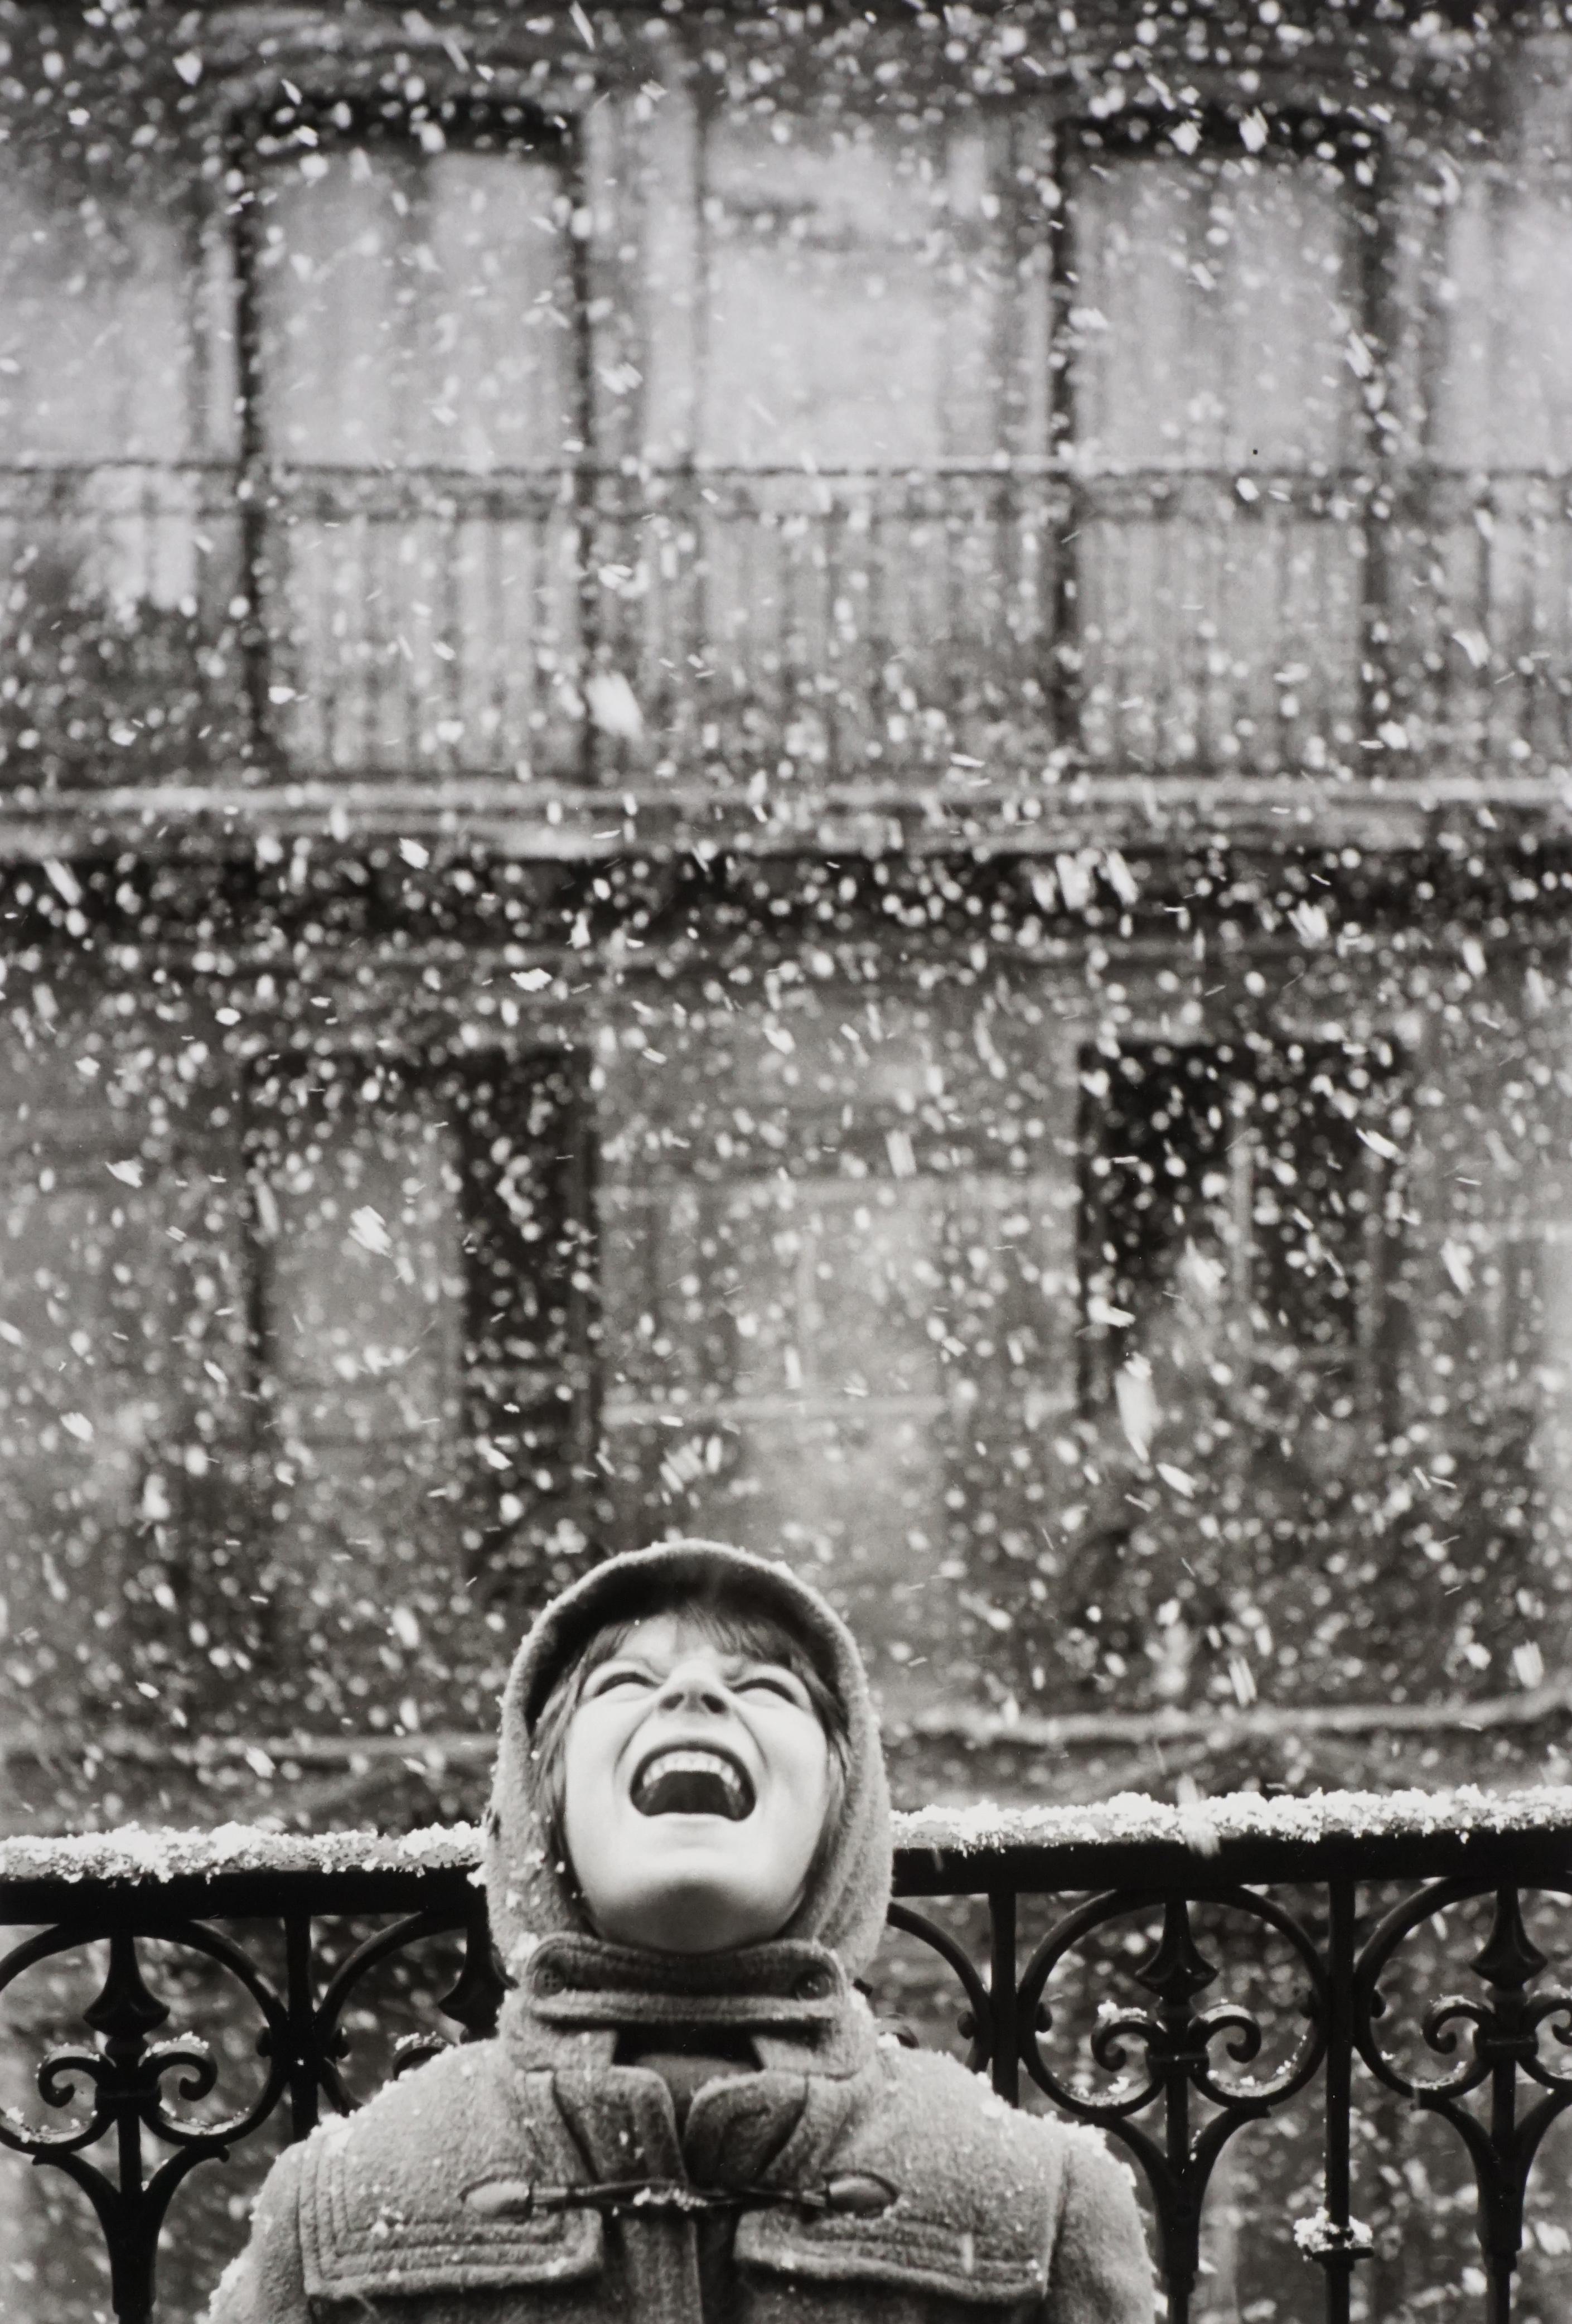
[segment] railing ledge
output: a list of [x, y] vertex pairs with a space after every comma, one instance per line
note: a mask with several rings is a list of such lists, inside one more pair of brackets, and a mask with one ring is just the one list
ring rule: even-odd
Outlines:
[[[1492, 1789], [1468, 1784], [1443, 1791], [1335, 1792], [1282, 1797], [1244, 1793], [1175, 1804], [1133, 1793], [1083, 1805], [931, 1807], [895, 1816], [897, 1893], [982, 1892], [1006, 1878], [1023, 1890], [1065, 1890], [1130, 1885], [1220, 1885], [1338, 1876], [1406, 1878], [1495, 1875], [1499, 1869], [1572, 1884], [1572, 1784]], [[276, 1911], [290, 1893], [333, 1886], [336, 1909], [378, 1909], [374, 1897], [396, 1899], [428, 1885], [455, 1894], [476, 1879], [483, 1837], [474, 1824], [427, 1827], [400, 1836], [363, 1830], [313, 1834], [231, 1822], [206, 1831], [133, 1827], [49, 1839], [27, 1836], [0, 1841], [0, 1921], [76, 1915], [94, 1902], [161, 1899], [209, 1913]]]

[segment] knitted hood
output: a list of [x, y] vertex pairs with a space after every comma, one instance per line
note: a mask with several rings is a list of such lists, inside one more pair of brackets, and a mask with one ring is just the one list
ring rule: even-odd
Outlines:
[[669, 1608], [690, 1597], [734, 1601], [776, 1614], [802, 1643], [844, 1709], [849, 1733], [847, 1779], [840, 1822], [797, 1911], [780, 1936], [823, 1945], [835, 1953], [849, 1978], [866, 1969], [881, 1938], [890, 1891], [892, 1862], [889, 1803], [880, 1739], [860, 1653], [848, 1629], [820, 1594], [785, 1566], [719, 1544], [689, 1538], [618, 1556], [597, 1567], [545, 1608], [517, 1653], [504, 1692], [499, 1749], [488, 1815], [483, 1869], [494, 1941], [509, 1973], [517, 1977], [541, 1938], [587, 1930], [587, 1920], [566, 1879], [551, 1836], [530, 1742], [553, 1684], [575, 1651], [604, 1625]]

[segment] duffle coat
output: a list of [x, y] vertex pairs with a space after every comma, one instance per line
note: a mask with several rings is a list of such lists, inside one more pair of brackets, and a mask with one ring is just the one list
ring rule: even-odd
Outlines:
[[[1154, 2283], [1129, 2175], [1090, 2132], [1012, 2110], [951, 2059], [906, 2049], [879, 2029], [852, 1979], [877, 1943], [889, 1887], [889, 1818], [877, 1733], [856, 1647], [825, 1603], [785, 1571], [712, 1545], [680, 1544], [610, 1562], [549, 1609], [520, 1651], [507, 1692], [485, 1868], [494, 1934], [513, 1980], [496, 2037], [454, 2050], [394, 2083], [356, 2115], [327, 2125], [280, 2158], [259, 2200], [250, 2244], [219, 2284], [209, 2324], [1152, 2324]], [[801, 1909], [781, 1938], [725, 1956], [669, 1956], [611, 1946], [590, 1932], [545, 1839], [529, 1746], [532, 1718], [576, 1641], [649, 1587], [712, 1575], [720, 1561], [814, 1640], [852, 1718], [846, 1811]], [[746, 2039], [758, 2065], [702, 2082], [682, 2119], [662, 2073], [616, 2060], [630, 2035], [680, 2027]]]

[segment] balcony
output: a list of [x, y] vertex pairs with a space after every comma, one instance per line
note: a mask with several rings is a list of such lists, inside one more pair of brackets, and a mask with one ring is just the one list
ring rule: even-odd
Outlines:
[[858, 834], [954, 824], [1020, 844], [1022, 822], [1046, 819], [1034, 844], [1054, 845], [1089, 801], [1139, 822], [1303, 815], [1312, 801], [1387, 829], [1462, 800], [1557, 807], [1572, 759], [1572, 484], [1549, 474], [1245, 476], [1181, 470], [1089, 478], [1020, 463], [894, 472], [712, 469], [470, 472], [135, 467], [11, 470], [0, 476], [0, 556], [7, 573], [0, 733], [14, 825], [70, 801], [110, 825], [145, 822], [160, 803], [251, 824], [295, 807], [327, 823], [409, 829], [412, 813], [510, 825], [550, 818], [559, 851], [596, 852], [608, 788], [647, 815], [641, 836], [719, 811], [726, 844], [859, 844]]
[[[1563, 1988], [1572, 1939], [1572, 1794], [1328, 1794], [1300, 1803], [1246, 1795], [1174, 1809], [1130, 1797], [1094, 1809], [930, 1811], [898, 1820], [897, 1902], [873, 1983], [877, 2006], [962, 2052], [1005, 2100], [1100, 2125], [1135, 2163], [1174, 2319], [1330, 2319], [1426, 2314], [1445, 2296], [1495, 2324], [1556, 2312], [1567, 2251], [1565, 2113], [1572, 2105], [1572, 1996]], [[450, 2039], [484, 2034], [499, 2000], [469, 1827], [384, 1841], [364, 1832], [298, 1840], [231, 1827], [216, 1833], [10, 1842], [0, 1848], [0, 1917], [23, 1933], [0, 1965], [7, 2027], [0, 2143], [41, 2163], [67, 2208], [25, 2247], [21, 2204], [0, 2253], [52, 2320], [87, 2313], [104, 2276], [119, 2324], [189, 2318], [244, 2228], [253, 2189], [276, 2148]], [[102, 2271], [81, 2260], [87, 2214], [52, 2172], [70, 2179], [97, 2213]]]

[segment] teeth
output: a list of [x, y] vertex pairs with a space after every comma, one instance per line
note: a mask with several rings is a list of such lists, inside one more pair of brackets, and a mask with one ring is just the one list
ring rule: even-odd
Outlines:
[[722, 1782], [730, 1797], [740, 1802], [744, 1796], [743, 1784], [735, 1766], [722, 1755], [702, 1748], [674, 1748], [661, 1753], [640, 1773], [639, 1784], [641, 1789], [648, 1786], [664, 1775], [706, 1774], [715, 1775]]
[[703, 1746], [669, 1747], [657, 1751], [638, 1773], [632, 1790], [632, 1804], [640, 1814], [719, 1815], [735, 1822], [744, 1821], [755, 1806], [752, 1785], [745, 1772], [725, 1753]]

